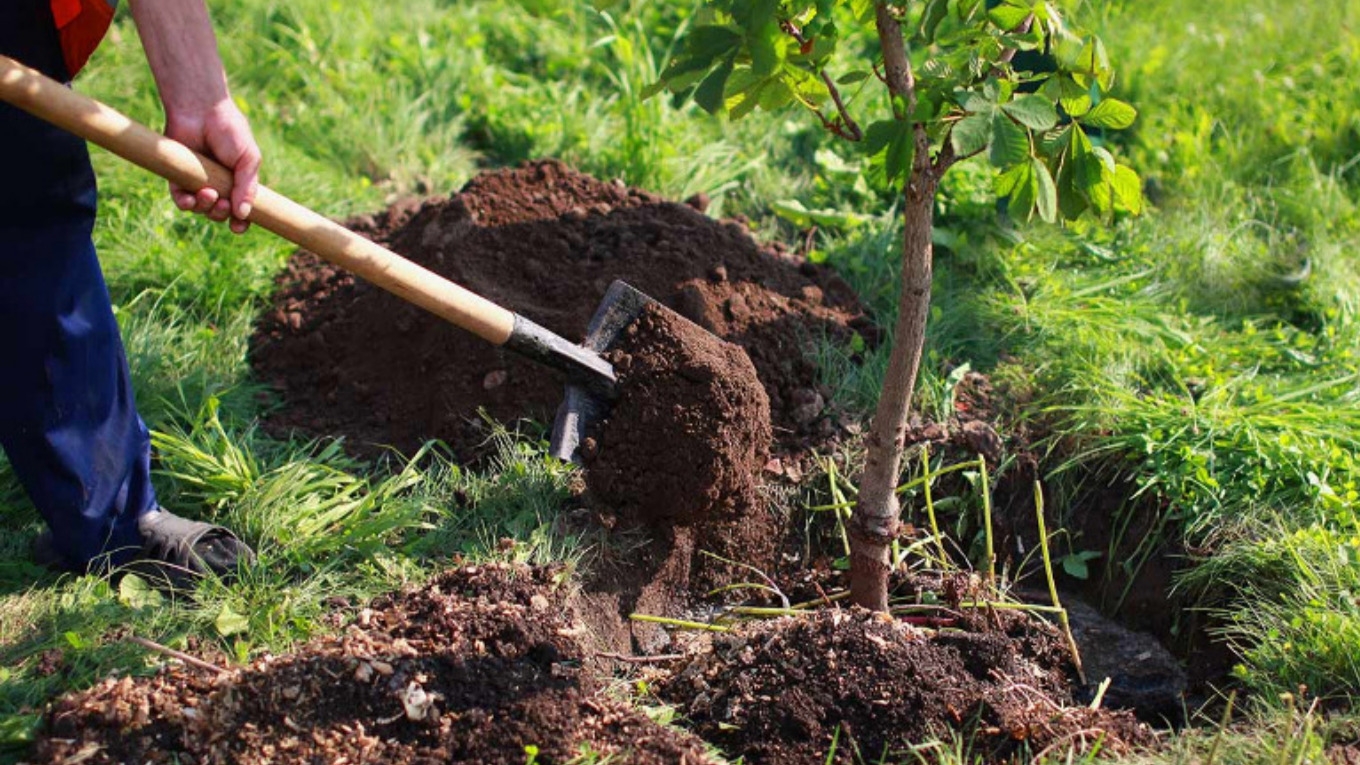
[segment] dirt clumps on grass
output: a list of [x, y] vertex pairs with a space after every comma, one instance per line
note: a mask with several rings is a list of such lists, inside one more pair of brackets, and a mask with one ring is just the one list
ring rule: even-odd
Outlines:
[[719, 512], [743, 512], [757, 503], [757, 483], [768, 457], [771, 432], [768, 397], [757, 378], [755, 368], [740, 347], [721, 340], [676, 313], [650, 304], [627, 331], [610, 357], [619, 376], [619, 396], [606, 419], [587, 443], [587, 484], [598, 498], [624, 515], [657, 525], [694, 524]]
[[[840, 436], [842, 424], [805, 353], [819, 337], [847, 345], [857, 332], [871, 344], [878, 335], [850, 288], [828, 269], [812, 265], [779, 244], [759, 244], [745, 224], [713, 220], [696, 208], [615, 182], [603, 182], [552, 160], [481, 174], [451, 197], [399, 204], [380, 213], [350, 221], [351, 227], [414, 261], [572, 340], [579, 340], [610, 282], [620, 278], [748, 352], [769, 398], [778, 452], [803, 454]], [[256, 376], [279, 392], [282, 403], [265, 424], [274, 435], [346, 436], [350, 449], [367, 455], [388, 444], [411, 454], [428, 438], [444, 439], [464, 458], [475, 457], [486, 436], [479, 410], [505, 423], [525, 417], [548, 423], [562, 397], [562, 379], [550, 370], [480, 340], [308, 254], [292, 257], [251, 342], [250, 359]]]
[[482, 763], [524, 765], [533, 746], [541, 763], [566, 762], [585, 751], [631, 763], [709, 763], [701, 741], [676, 729], [660, 726], [627, 704], [605, 695], [596, 679], [583, 667], [591, 657], [552, 570], [505, 566], [457, 568], [414, 591], [380, 598], [361, 611], [341, 636], [315, 640], [289, 656], [264, 658], [209, 679], [195, 669], [173, 668], [153, 678], [109, 679], [86, 691], [62, 698], [48, 711], [34, 763], [226, 763], [249, 762]]
[[834, 750], [834, 762], [912, 761], [911, 747], [930, 741], [962, 741], [966, 761], [1003, 762], [1026, 751], [1033, 755], [1050, 747], [1117, 754], [1152, 741], [1152, 733], [1129, 713], [1101, 711], [1071, 704], [1071, 665], [1058, 631], [1015, 612], [951, 617], [948, 629], [921, 629], [903, 620], [889, 620], [861, 609], [826, 609], [812, 616], [765, 621], [713, 638], [711, 648], [698, 653], [658, 687], [661, 697], [674, 704], [700, 735], [732, 757], [743, 756], [745, 762], [823, 765]]

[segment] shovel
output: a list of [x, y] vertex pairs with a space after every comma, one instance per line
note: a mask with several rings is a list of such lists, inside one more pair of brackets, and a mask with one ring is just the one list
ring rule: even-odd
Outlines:
[[[616, 394], [616, 376], [612, 365], [602, 356], [653, 300], [620, 280], [613, 283], [590, 321], [584, 341], [576, 345], [533, 322], [462, 287], [349, 230], [261, 184], [255, 199], [249, 221], [488, 341], [566, 373], [566, 394], [555, 419], [550, 452], [559, 459], [575, 461], [586, 429], [606, 414]], [[101, 103], [83, 95], [10, 58], [0, 55], [0, 98], [52, 124], [81, 137], [186, 189], [213, 188], [228, 197], [234, 180], [231, 172], [211, 159], [157, 133]]]

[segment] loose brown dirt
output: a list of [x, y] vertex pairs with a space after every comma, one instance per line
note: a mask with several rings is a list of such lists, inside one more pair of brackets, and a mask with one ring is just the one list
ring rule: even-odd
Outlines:
[[[839, 423], [804, 351], [821, 335], [848, 341], [856, 331], [872, 344], [878, 335], [847, 285], [829, 271], [806, 263], [777, 244], [760, 245], [742, 223], [713, 221], [693, 205], [670, 202], [646, 192], [596, 180], [550, 160], [481, 175], [451, 197], [403, 204], [350, 222], [351, 227], [401, 254], [575, 341], [579, 339], [611, 280], [621, 278], [748, 353], [769, 398], [777, 453], [804, 454], [809, 446], [826, 446], [840, 435]], [[507, 423], [525, 417], [547, 422], [561, 398], [561, 381], [553, 372], [486, 343], [303, 252], [290, 260], [273, 303], [259, 324], [249, 353], [256, 375], [281, 393], [282, 406], [266, 424], [275, 435], [346, 436], [355, 451], [368, 454], [387, 444], [409, 453], [429, 438], [443, 439], [463, 458], [476, 457], [487, 432], [478, 410]]]
[[586, 446], [587, 484], [599, 500], [624, 514], [658, 526], [701, 522], [716, 514], [743, 514], [758, 503], [757, 483], [767, 459], [772, 436], [767, 396], [748, 357], [738, 346], [721, 340], [670, 310], [649, 305], [609, 356], [619, 376], [618, 401]]
[[[177, 665], [148, 678], [110, 678], [90, 689], [63, 697], [48, 707], [31, 763], [236, 763], [247, 762], [484, 763], [522, 765], [535, 748], [539, 764], [567, 763], [585, 750], [619, 763], [711, 763], [696, 735], [657, 724], [606, 688], [617, 655], [603, 652], [582, 620], [560, 570], [503, 564], [455, 567], [416, 589], [378, 598], [363, 608], [346, 608], [334, 616], [347, 623], [339, 635], [312, 641], [294, 653], [213, 674]], [[1153, 741], [1151, 733], [1128, 713], [1097, 711], [1072, 703], [1073, 665], [1055, 628], [1015, 612], [981, 613], [938, 607], [939, 617], [886, 620], [865, 611], [830, 606], [810, 615], [752, 623], [709, 640], [690, 634], [684, 658], [644, 670], [659, 697], [678, 706], [687, 726], [730, 756], [751, 763], [823, 764], [834, 749], [834, 762], [916, 761], [907, 749], [932, 740], [962, 741], [969, 762], [1006, 762], [1024, 752], [1099, 749], [1117, 755]], [[933, 582], [947, 596], [961, 592], [959, 582]]]
[[314, 641], [292, 655], [259, 659], [246, 667], [206, 678], [200, 670], [175, 668], [151, 678], [109, 679], [89, 690], [59, 699], [48, 712], [33, 763], [144, 763], [498, 763], [524, 765], [533, 746], [541, 763], [565, 763], [586, 749], [625, 763], [710, 763], [698, 738], [657, 724], [627, 704], [603, 694], [599, 681], [584, 667], [593, 657], [553, 570], [486, 565], [453, 570], [415, 591], [381, 598], [355, 614], [342, 636]]
[[1153, 741], [1152, 733], [1129, 713], [1100, 711], [1072, 704], [1070, 689], [1074, 669], [1056, 630], [1017, 613], [949, 617], [945, 629], [921, 629], [904, 620], [891, 621], [861, 609], [829, 609], [809, 618], [782, 618], [712, 639], [712, 645], [660, 685], [660, 696], [674, 703], [702, 736], [743, 762], [822, 765], [833, 750], [835, 762], [915, 762], [911, 747], [933, 740], [961, 742], [966, 762], [1004, 762], [1021, 753], [1038, 754], [1048, 748], [1120, 754]]

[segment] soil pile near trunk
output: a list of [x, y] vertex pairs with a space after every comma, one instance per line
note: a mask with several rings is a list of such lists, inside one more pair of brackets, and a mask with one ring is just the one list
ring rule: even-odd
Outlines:
[[1131, 715], [1070, 706], [1070, 660], [1056, 631], [1018, 614], [996, 613], [991, 625], [983, 615], [950, 618], [951, 631], [925, 631], [900, 620], [888, 622], [864, 610], [825, 610], [809, 618], [785, 618], [714, 638], [711, 647], [659, 688], [662, 697], [674, 703], [700, 734], [733, 757], [744, 756], [747, 763], [823, 764], [834, 748], [837, 762], [911, 761], [910, 745], [958, 734], [967, 749], [965, 761], [1003, 762], [1027, 749], [1032, 755], [1054, 744], [1117, 754], [1152, 737]]
[[[837, 425], [804, 352], [810, 340], [824, 335], [847, 340], [857, 331], [872, 343], [878, 335], [849, 288], [829, 271], [801, 262], [777, 245], [758, 245], [743, 224], [713, 221], [697, 209], [614, 183], [603, 183], [551, 160], [481, 175], [452, 197], [405, 205], [351, 223], [352, 227], [415, 261], [574, 341], [579, 339], [610, 282], [619, 277], [748, 352], [766, 391], [777, 433], [776, 451], [797, 452], [837, 437]], [[563, 395], [558, 375], [480, 340], [304, 253], [292, 259], [252, 342], [251, 357], [257, 377], [281, 390], [284, 406], [267, 422], [271, 432], [323, 436], [346, 435], [359, 450], [390, 444], [408, 452], [430, 437], [444, 439], [466, 458], [482, 440], [478, 409], [504, 422], [530, 416], [546, 423]]]
[[567, 762], [584, 748], [631, 763], [709, 763], [697, 738], [656, 724], [626, 704], [602, 695], [597, 682], [581, 668], [589, 656], [550, 570], [488, 565], [449, 572], [415, 592], [381, 598], [362, 611], [342, 636], [315, 641], [291, 656], [261, 660], [208, 680], [195, 670], [171, 669], [154, 678], [108, 680], [89, 690], [60, 700], [48, 714], [34, 762], [235, 763], [239, 762], [492, 763], [524, 765], [530, 747], [538, 747], [540, 762]]
[[743, 512], [757, 502], [757, 481], [768, 458], [771, 437], [768, 398], [747, 355], [737, 346], [724, 342], [671, 311], [649, 305], [609, 355], [619, 376], [619, 399], [587, 448], [587, 483], [598, 498], [623, 514], [655, 524], [689, 524], [704, 520], [716, 511]]

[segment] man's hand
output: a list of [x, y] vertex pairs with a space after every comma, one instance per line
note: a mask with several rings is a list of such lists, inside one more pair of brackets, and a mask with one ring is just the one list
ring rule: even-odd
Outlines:
[[222, 198], [214, 188], [193, 191], [171, 184], [170, 189], [173, 200], [180, 209], [205, 215], [212, 220], [220, 222], [230, 220], [230, 229], [240, 235], [250, 226], [247, 221], [258, 186], [258, 175], [261, 162], [261, 153], [246, 119], [233, 102], [228, 99], [202, 110], [174, 111], [167, 105], [166, 136], [213, 158], [233, 172], [234, 180], [230, 199]]
[[179, 208], [204, 214], [214, 221], [231, 221], [231, 230], [244, 233], [258, 184], [261, 155], [245, 117], [232, 101], [204, 0], [131, 0], [131, 9], [167, 114], [165, 135], [209, 156], [233, 171], [234, 181], [230, 200], [220, 198], [216, 189], [186, 189], [171, 185], [172, 198]]

